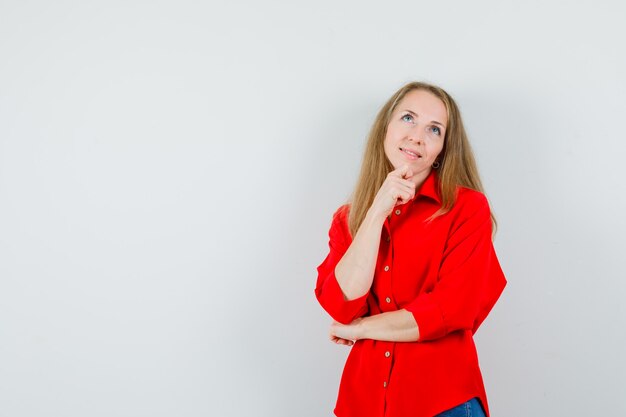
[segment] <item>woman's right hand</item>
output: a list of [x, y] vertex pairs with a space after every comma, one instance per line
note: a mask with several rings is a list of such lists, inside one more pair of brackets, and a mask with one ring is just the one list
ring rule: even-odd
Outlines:
[[416, 189], [416, 185], [407, 179], [412, 177], [413, 173], [408, 165], [404, 165], [390, 172], [378, 191], [370, 208], [369, 213], [377, 217], [385, 218], [390, 214], [395, 206], [403, 204], [411, 200], [415, 195]]

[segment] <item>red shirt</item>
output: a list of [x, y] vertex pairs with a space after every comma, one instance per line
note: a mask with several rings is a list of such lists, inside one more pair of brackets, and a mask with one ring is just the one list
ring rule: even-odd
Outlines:
[[336, 321], [347, 324], [357, 318], [402, 309], [410, 310], [419, 326], [420, 340], [415, 342], [390, 342], [367, 339], [358, 340], [352, 347], [344, 368], [334, 413], [340, 417], [431, 417], [475, 397], [479, 398], [489, 417], [488, 405], [473, 336], [496, 302], [507, 283], [497, 258], [491, 239], [492, 228], [488, 202], [484, 194], [464, 187], [457, 187], [457, 200], [450, 211], [429, 223], [424, 221], [442, 205], [436, 190], [437, 173], [433, 169], [412, 200], [396, 207], [382, 228], [380, 245], [373, 283], [368, 293], [357, 299], [346, 301], [334, 273], [335, 267], [351, 243], [347, 220], [349, 205], [343, 205], [334, 213], [329, 232], [329, 254], [319, 266], [315, 295], [322, 306]]

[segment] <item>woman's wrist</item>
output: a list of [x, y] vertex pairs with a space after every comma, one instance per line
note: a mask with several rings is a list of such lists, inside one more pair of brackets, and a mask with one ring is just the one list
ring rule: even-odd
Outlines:
[[383, 214], [373, 212], [371, 208], [367, 212], [363, 222], [366, 223], [373, 225], [380, 226], [382, 227], [382, 225], [385, 221], [387, 216]]
[[360, 319], [359, 319], [357, 323], [355, 323], [356, 328], [355, 330], [356, 340], [365, 339], [367, 339], [367, 326], [369, 317], [364, 317]]

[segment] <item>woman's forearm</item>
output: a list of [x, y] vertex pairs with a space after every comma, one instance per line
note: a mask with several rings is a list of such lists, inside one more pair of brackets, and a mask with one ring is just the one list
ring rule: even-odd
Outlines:
[[358, 332], [359, 339], [372, 339], [382, 341], [407, 342], [419, 341], [419, 329], [412, 313], [406, 310], [402, 309], [396, 311], [388, 312], [366, 317], [365, 317], [356, 325], [361, 328]]
[[346, 300], [350, 300], [358, 298], [366, 294], [372, 285], [379, 248], [382, 228], [385, 218], [368, 213], [354, 237], [351, 244], [342, 258], [335, 267], [335, 275]]

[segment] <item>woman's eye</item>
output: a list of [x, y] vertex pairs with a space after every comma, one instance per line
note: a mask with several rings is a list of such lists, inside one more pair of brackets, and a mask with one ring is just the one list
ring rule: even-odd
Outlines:
[[[412, 119], [412, 116], [410, 114], [406, 114], [402, 116], [402, 120], [407, 121], [411, 121]], [[404, 118], [408, 118], [407, 117], [411, 119], [411, 120], [407, 120]]]
[[441, 130], [439, 128], [435, 126], [434, 128], [433, 126], [433, 132], [436, 128], [436, 132], [434, 132], [438, 135], [441, 135]]

